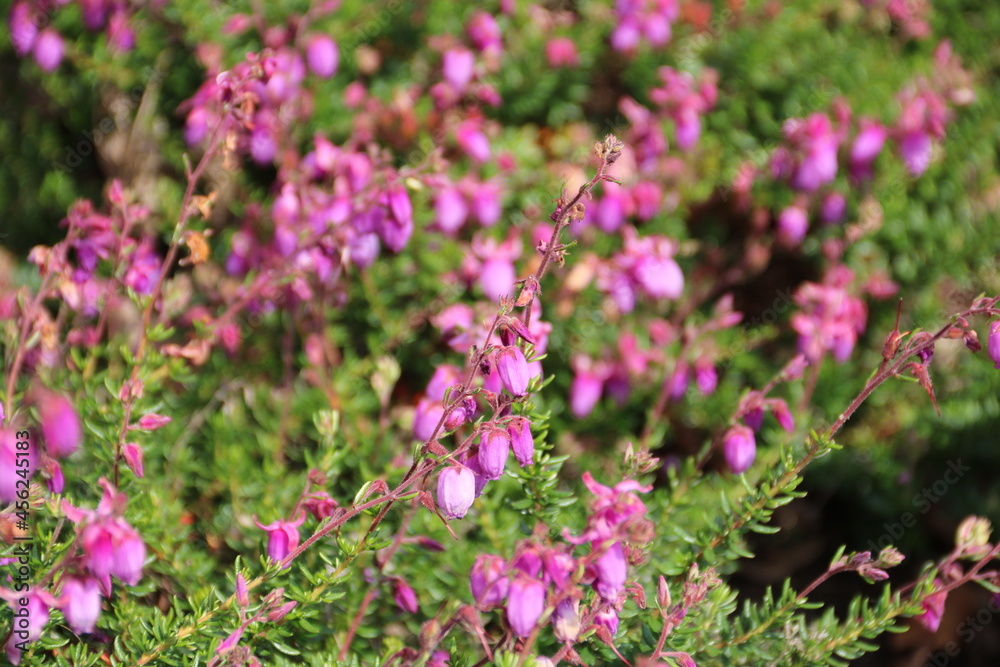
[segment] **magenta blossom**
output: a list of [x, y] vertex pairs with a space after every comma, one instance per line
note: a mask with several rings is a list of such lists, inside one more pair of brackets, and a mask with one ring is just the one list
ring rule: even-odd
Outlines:
[[80, 445], [82, 438], [82, 428], [78, 414], [70, 401], [63, 395], [45, 392], [41, 397], [38, 403], [39, 418], [43, 435], [49, 453], [56, 457], [63, 457], [71, 455]]
[[80, 527], [81, 541], [88, 570], [99, 579], [113, 575], [130, 585], [136, 585], [141, 578], [146, 552], [144, 542], [138, 534], [122, 517], [127, 497], [118, 491], [105, 479], [101, 478], [100, 483], [104, 488], [104, 494], [96, 510], [79, 509], [64, 500], [62, 505], [65, 515]]
[[307, 41], [306, 59], [310, 70], [320, 78], [331, 78], [335, 73], [339, 63], [339, 52], [336, 42], [327, 35], [312, 35]]
[[[299, 545], [299, 534], [298, 527], [304, 522], [305, 514], [300, 512], [296, 518], [291, 521], [279, 520], [266, 525], [260, 524], [255, 515], [254, 522], [257, 527], [267, 532], [268, 536], [267, 554], [272, 561], [277, 562], [281, 561]], [[290, 567], [290, 562], [283, 567]]]
[[95, 579], [87, 577], [70, 577], [63, 581], [61, 592], [61, 608], [71, 629], [78, 634], [93, 632], [101, 612], [102, 598], [100, 586]]
[[728, 466], [733, 473], [738, 474], [745, 472], [754, 461], [756, 453], [756, 445], [753, 430], [746, 426], [737, 424], [730, 429], [723, 438], [723, 452]]

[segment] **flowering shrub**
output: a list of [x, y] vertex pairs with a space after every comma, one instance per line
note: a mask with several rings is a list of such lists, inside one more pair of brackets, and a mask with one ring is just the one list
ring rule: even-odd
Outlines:
[[[549, 664], [709, 665], [842, 664], [874, 650], [887, 632], [938, 632], [956, 589], [1000, 590], [987, 512], [996, 498], [965, 482], [974, 499], [945, 549], [858, 510], [839, 541], [824, 540], [805, 579], [787, 568], [758, 595], [741, 580], [750, 557], [797, 533], [784, 518], [839, 479], [856, 501], [863, 463], [877, 468], [875, 501], [930, 508], [971, 469], [955, 455], [922, 496], [909, 493], [919, 461], [948, 455], [947, 434], [990, 441], [1000, 354], [1000, 282], [995, 271], [996, 135], [990, 111], [998, 63], [989, 39], [966, 32], [959, 3], [865, 2], [752, 3], [672, 0], [563, 3], [227, 3], [16, 0], [8, 9], [6, 55], [17, 64], [17, 86], [46, 99], [46, 112], [22, 109], [24, 142], [38, 142], [52, 168], [12, 159], [2, 173], [24, 185], [10, 202], [11, 230], [0, 263], [0, 461], [0, 591], [6, 659], [24, 665]], [[828, 578], [854, 572], [843, 607], [829, 596]], [[0, 138], [19, 157], [23, 148], [6, 119]], [[981, 24], [1000, 30], [999, 10], [982, 8]], [[83, 134], [58, 138], [55, 115]]]

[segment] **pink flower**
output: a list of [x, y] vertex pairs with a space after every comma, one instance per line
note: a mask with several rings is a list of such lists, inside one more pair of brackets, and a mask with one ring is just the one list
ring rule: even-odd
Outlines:
[[502, 347], [496, 354], [496, 368], [505, 389], [514, 396], [521, 396], [526, 395], [530, 379], [528, 365], [524, 354], [519, 347], [511, 345]]
[[805, 210], [798, 206], [789, 206], [782, 211], [779, 216], [777, 222], [777, 235], [783, 244], [790, 246], [796, 246], [800, 244], [805, 237], [808, 230], [809, 224], [808, 216]]
[[531, 431], [529, 419], [521, 417], [515, 417], [508, 422], [507, 431], [510, 437], [515, 456], [521, 466], [524, 467], [532, 464], [534, 455], [534, 443]]
[[321, 78], [330, 78], [335, 74], [339, 61], [339, 52], [336, 42], [327, 35], [314, 35], [309, 38], [307, 44], [306, 59], [310, 70]]
[[603, 553], [594, 563], [594, 571], [596, 576], [595, 589], [601, 597], [608, 601], [614, 601], [624, 588], [627, 575], [627, 565], [623, 548], [620, 542], [616, 542]]
[[423, 398], [418, 404], [415, 411], [413, 430], [415, 438], [422, 441], [428, 441], [434, 433], [434, 430], [440, 421], [444, 413], [444, 406], [438, 401], [432, 400], [429, 398]]
[[486, 260], [481, 267], [479, 282], [484, 294], [489, 298], [498, 302], [502, 297], [510, 294], [513, 288], [513, 284], [517, 277], [516, 271], [513, 262], [499, 257]]
[[26, 56], [31, 50], [34, 45], [38, 35], [38, 28], [32, 7], [28, 2], [16, 2], [11, 9], [8, 20], [10, 34], [14, 49], [18, 56]]
[[575, 44], [572, 39], [565, 37], [557, 37], [548, 41], [546, 45], [546, 55], [548, 62], [550, 68], [569, 67], [577, 67], [579, 64], [579, 56]]
[[438, 191], [434, 204], [437, 225], [446, 235], [454, 235], [464, 224], [468, 216], [469, 210], [464, 198], [458, 189], [447, 185]]
[[[254, 516], [254, 522], [257, 527], [267, 532], [268, 536], [267, 554], [272, 561], [277, 562], [281, 561], [299, 545], [299, 534], [298, 527], [304, 522], [305, 514], [301, 513], [292, 521], [279, 520], [266, 525], [261, 524]], [[290, 567], [290, 563], [284, 567]]]
[[506, 562], [498, 556], [486, 554], [482, 554], [477, 557], [470, 574], [470, 586], [473, 597], [478, 607], [483, 611], [488, 611], [502, 605], [508, 594], [509, 582], [506, 575]]
[[496, 480], [503, 476], [504, 471], [511, 447], [511, 440], [507, 432], [496, 428], [488, 427], [483, 430], [480, 441], [478, 460], [482, 473], [487, 480]]
[[76, 451], [82, 439], [82, 429], [79, 417], [71, 402], [64, 396], [52, 393], [44, 393], [41, 398], [38, 405], [40, 423], [43, 435], [49, 453], [57, 457], [62, 457], [70, 455]]
[[605, 379], [605, 374], [601, 368], [593, 366], [585, 357], [575, 357], [573, 363], [575, 374], [569, 390], [569, 400], [571, 413], [578, 418], [583, 418], [590, 414], [600, 399]]
[[450, 49], [443, 54], [443, 72], [445, 80], [461, 93], [472, 80], [474, 72], [475, 58], [472, 52], [463, 48], [458, 49]]
[[491, 154], [489, 142], [485, 134], [481, 131], [479, 123], [471, 120], [466, 120], [461, 123], [456, 131], [456, 136], [457, 142], [462, 151], [466, 153], [474, 162], [483, 163], [489, 160]]
[[64, 45], [62, 37], [53, 28], [45, 28], [38, 35], [33, 45], [32, 54], [36, 62], [43, 71], [51, 72], [58, 68], [64, 56]]
[[61, 593], [62, 602], [60, 606], [71, 629], [78, 634], [93, 632], [101, 612], [102, 598], [99, 584], [95, 579], [87, 577], [69, 577], [63, 581]]
[[723, 450], [726, 462], [732, 472], [738, 474], [745, 472], [755, 460], [756, 446], [753, 432], [749, 427], [742, 425], [734, 425], [723, 438]]
[[462, 466], [448, 466], [439, 474], [437, 492], [437, 503], [446, 518], [463, 518], [475, 499], [476, 478], [469, 468]]
[[[924, 611], [916, 618], [928, 631], [933, 633], [938, 631], [944, 612], [947, 595], [947, 592], [936, 592], [923, 599], [921, 604]], [[943, 585], [939, 579], [934, 579], [934, 585], [935, 589], [942, 587]]]
[[130, 585], [136, 585], [141, 578], [146, 553], [144, 543], [139, 535], [121, 516], [127, 498], [117, 491], [105, 478], [98, 481], [104, 488], [104, 494], [96, 510], [79, 509], [64, 500], [62, 506], [67, 517], [78, 525], [87, 568], [98, 579], [113, 575]]
[[507, 606], [507, 619], [515, 635], [522, 638], [528, 637], [535, 628], [545, 606], [546, 589], [543, 583], [538, 580], [519, 575], [510, 583]]

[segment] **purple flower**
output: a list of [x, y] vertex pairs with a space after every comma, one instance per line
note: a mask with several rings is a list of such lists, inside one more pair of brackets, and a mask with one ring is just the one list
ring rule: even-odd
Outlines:
[[475, 500], [475, 476], [469, 468], [462, 466], [448, 466], [439, 475], [437, 491], [437, 503], [446, 518], [463, 518]]
[[43, 71], [51, 72], [57, 69], [63, 58], [64, 54], [64, 45], [62, 37], [53, 28], [46, 28], [38, 34], [33, 46], [32, 54], [36, 62]]
[[46, 481], [46, 485], [51, 494], [59, 494], [63, 492], [65, 484], [64, 476], [60, 464], [54, 459], [45, 457], [42, 464], [43, 476]]
[[41, 398], [38, 407], [42, 432], [49, 453], [56, 457], [64, 457], [70, 455], [76, 451], [82, 441], [82, 429], [79, 417], [73, 406], [67, 398], [58, 394], [46, 393]]
[[126, 285], [140, 295], [147, 295], [152, 293], [161, 269], [161, 263], [159, 258], [148, 239], [143, 239], [136, 248], [129, 259], [129, 263], [123, 281]]
[[989, 333], [987, 345], [988, 354], [995, 365], [995, 368], [1000, 369], [1000, 320], [995, 320], [989, 323]]
[[405, 580], [400, 577], [395, 577], [393, 580], [393, 594], [396, 604], [404, 611], [412, 614], [417, 612], [419, 608], [417, 597], [413, 589]]
[[67, 622], [72, 630], [79, 634], [93, 632], [101, 612], [102, 598], [99, 584], [95, 579], [87, 577], [70, 577], [65, 579], [61, 591], [61, 597], [63, 601], [61, 607]]
[[749, 427], [742, 425], [735, 425], [725, 434], [723, 442], [723, 448], [725, 459], [731, 471], [736, 474], [744, 473], [755, 460], [756, 446], [753, 432]]
[[871, 166], [876, 157], [881, 153], [887, 136], [886, 130], [878, 121], [861, 120], [861, 129], [855, 139], [850, 152], [850, 169], [855, 179], [862, 180], [871, 178]]
[[339, 61], [339, 52], [336, 42], [327, 35], [314, 35], [308, 39], [306, 58], [309, 68], [318, 76], [322, 78], [330, 78], [336, 72]]
[[470, 574], [470, 586], [473, 597], [478, 607], [483, 611], [489, 611], [502, 605], [508, 594], [509, 582], [506, 575], [506, 562], [501, 557], [487, 554], [482, 554], [477, 557]]
[[388, 215], [382, 216], [376, 230], [385, 245], [393, 252], [397, 254], [403, 250], [408, 242], [414, 230], [412, 214], [412, 205], [404, 186], [395, 186], [381, 196], [381, 200], [383, 204], [388, 206]]
[[911, 175], [916, 177], [922, 174], [929, 166], [932, 155], [932, 144], [930, 135], [922, 131], [915, 131], [904, 134], [899, 143], [900, 151], [907, 168]]
[[606, 607], [597, 613], [594, 617], [594, 624], [606, 628], [613, 637], [616, 634], [619, 626], [619, 618], [617, 613], [613, 607]]
[[709, 359], [700, 359], [695, 362], [695, 380], [699, 390], [704, 395], [711, 395], [715, 390], [718, 383], [718, 375], [715, 367]]
[[507, 619], [515, 635], [522, 638], [528, 637], [535, 628], [545, 606], [546, 588], [542, 582], [519, 574], [510, 584], [507, 606]]
[[627, 575], [627, 564], [622, 543], [616, 542], [603, 553], [594, 563], [594, 571], [596, 576], [595, 589], [601, 597], [608, 601], [614, 601], [624, 588]]
[[474, 73], [475, 58], [472, 52], [463, 48], [447, 50], [443, 55], [443, 72], [445, 80], [461, 93], [471, 81]]
[[779, 239], [785, 244], [789, 246], [795, 246], [799, 245], [806, 235], [809, 225], [808, 216], [805, 210], [798, 206], [793, 205], [786, 208], [780, 213], [777, 222], [777, 234]]
[[[257, 527], [267, 532], [268, 536], [267, 552], [270, 559], [275, 562], [281, 561], [293, 550], [299, 545], [299, 534], [298, 527], [304, 522], [305, 514], [301, 513], [292, 521], [279, 520], [266, 525], [261, 524], [254, 516], [254, 522]], [[290, 563], [284, 567], [290, 567]]]
[[508, 422], [507, 431], [510, 437], [515, 456], [522, 468], [532, 464], [534, 455], [534, 443], [529, 420], [522, 417], [515, 417]]
[[496, 368], [505, 389], [514, 396], [522, 396], [526, 394], [530, 378], [528, 366], [525, 356], [518, 346], [504, 346], [496, 353]]
[[480, 441], [478, 460], [482, 473], [487, 480], [495, 480], [502, 477], [511, 447], [511, 440], [507, 432], [496, 428], [488, 427], [483, 429]]
[[821, 217], [824, 222], [831, 224], [840, 222], [843, 220], [846, 210], [846, 199], [841, 193], [833, 192], [823, 198], [821, 205]]

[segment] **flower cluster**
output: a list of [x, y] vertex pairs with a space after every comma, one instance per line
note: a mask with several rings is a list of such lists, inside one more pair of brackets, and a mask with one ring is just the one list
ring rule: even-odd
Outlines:
[[[583, 482], [595, 496], [586, 530], [579, 536], [564, 535], [567, 545], [548, 545], [536, 540], [528, 540], [519, 544], [509, 561], [495, 555], [483, 554], [478, 557], [470, 573], [470, 584], [473, 597], [480, 610], [487, 611], [503, 607], [507, 623], [514, 636], [525, 638], [534, 633], [546, 608], [552, 608], [549, 623], [557, 640], [571, 644], [591, 626], [605, 629], [611, 638], [618, 630], [618, 614], [627, 596], [628, 565], [640, 557], [637, 548], [652, 539], [652, 524], [645, 518], [646, 508], [636, 493], [645, 493], [652, 489], [631, 480], [621, 482], [612, 488], [597, 483], [588, 472], [583, 474]], [[574, 555], [575, 546], [590, 545], [587, 554]], [[588, 596], [585, 587], [592, 589], [596, 595]]]
[[[19, 0], [12, 5], [8, 17], [8, 25], [15, 51], [20, 58], [30, 54], [41, 69], [47, 72], [55, 71], [64, 59], [66, 49], [63, 37], [51, 24], [58, 7], [68, 4], [67, 0]], [[106, 0], [86, 1], [82, 0], [78, 2], [84, 25], [90, 31], [105, 31], [109, 46], [120, 52], [130, 51], [135, 46], [135, 34], [130, 22], [133, 9], [128, 3], [120, 0]]]

